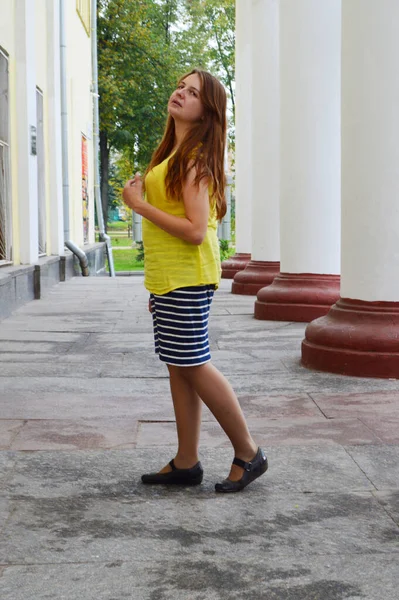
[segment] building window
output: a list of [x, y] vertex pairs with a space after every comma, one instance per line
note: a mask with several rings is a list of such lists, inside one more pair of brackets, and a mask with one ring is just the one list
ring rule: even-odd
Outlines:
[[88, 36], [90, 36], [90, 0], [76, 0], [76, 9]]
[[12, 261], [12, 231], [11, 208], [10, 179], [10, 162], [9, 131], [9, 72], [8, 57], [0, 50], [0, 265], [7, 264]]

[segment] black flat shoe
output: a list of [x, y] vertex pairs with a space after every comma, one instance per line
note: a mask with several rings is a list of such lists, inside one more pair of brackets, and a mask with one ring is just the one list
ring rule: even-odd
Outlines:
[[234, 457], [233, 464], [234, 464], [244, 469], [244, 473], [240, 480], [236, 481], [233, 481], [227, 478], [223, 482], [215, 484], [215, 491], [221, 493], [231, 493], [240, 491], [257, 478], [266, 472], [268, 468], [268, 460], [263, 450], [259, 447], [255, 457], [248, 463], [238, 458]]
[[197, 463], [192, 467], [188, 469], [180, 469], [176, 468], [173, 458], [169, 463], [172, 469], [172, 471], [165, 473], [155, 473], [143, 474], [141, 478], [142, 483], [149, 484], [172, 484], [189, 486], [192, 485], [197, 485], [201, 483], [203, 478], [203, 470], [200, 462]]

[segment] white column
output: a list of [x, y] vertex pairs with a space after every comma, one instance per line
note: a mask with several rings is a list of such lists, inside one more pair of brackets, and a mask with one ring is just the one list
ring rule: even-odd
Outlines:
[[395, 0], [352, 0], [343, 4], [343, 72], [342, 135], [343, 139], [342, 190], [343, 221], [342, 226], [342, 264], [341, 297], [372, 301], [399, 302], [399, 42], [399, 2]]
[[270, 285], [278, 274], [280, 269], [279, 258], [280, 252], [279, 235], [280, 231], [279, 216], [279, 102], [279, 0], [252, 0], [252, 11], [252, 101], [250, 106], [251, 124], [251, 145], [252, 167], [248, 174], [248, 181], [252, 181], [252, 208], [251, 212], [252, 230], [251, 259], [246, 266], [235, 274], [231, 293], [250, 295], [255, 295], [263, 288]]
[[48, 110], [47, 144], [50, 150], [48, 154], [49, 158], [48, 170], [50, 201], [50, 253], [59, 255], [64, 253], [63, 217], [62, 176], [62, 155], [61, 122], [60, 75], [60, 43], [59, 28], [60, 24], [59, 1], [47, 0], [46, 6], [47, 18], [47, 30], [48, 50], [47, 54]]
[[35, 154], [36, 118], [35, 43], [34, 33], [35, 9], [35, 0], [15, 0], [15, 38], [17, 42], [15, 46], [16, 74], [16, 96], [18, 163], [18, 196], [20, 221], [19, 225], [20, 247], [20, 259], [22, 264], [28, 264], [36, 262], [38, 258], [38, 201], [37, 178], [37, 158]]
[[280, 28], [281, 96], [281, 273], [340, 274], [340, 66], [341, 42], [341, 0], [281, 0]]
[[252, 261], [279, 261], [280, 253], [279, 190], [280, 186], [279, 155], [279, 112], [280, 108], [279, 87], [279, 0], [253, 0], [252, 27], [252, 67], [253, 71], [252, 92], [252, 170], [247, 173], [248, 180], [252, 177]]
[[297, 321], [307, 322], [326, 314], [339, 297], [340, 245], [340, 165], [341, 15], [341, 0], [280, 0], [280, 239], [281, 253], [279, 274], [270, 285], [258, 291], [254, 317], [266, 320]]
[[251, 42], [251, 20], [252, 0], [236, 0], [236, 62], [235, 67], [236, 77], [235, 100], [235, 193], [236, 202], [235, 209], [236, 233], [236, 253], [251, 253], [251, 204], [252, 196], [251, 173], [252, 166], [251, 155], [251, 96], [252, 75], [251, 61], [252, 57]]
[[325, 317], [316, 320], [308, 325], [302, 345], [302, 363], [309, 368], [348, 375], [368, 377], [399, 378], [399, 152], [399, 3], [395, 0], [344, 0], [343, 5], [342, 28], [342, 264], [341, 297]]

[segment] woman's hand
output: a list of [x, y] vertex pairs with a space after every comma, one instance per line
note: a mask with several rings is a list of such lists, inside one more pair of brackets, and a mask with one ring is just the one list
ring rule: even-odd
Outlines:
[[142, 206], [146, 204], [143, 199], [143, 185], [140, 174], [136, 173], [133, 179], [127, 181], [123, 190], [122, 195], [124, 202], [127, 206], [133, 210], [138, 214], [141, 214], [140, 209], [141, 211]]

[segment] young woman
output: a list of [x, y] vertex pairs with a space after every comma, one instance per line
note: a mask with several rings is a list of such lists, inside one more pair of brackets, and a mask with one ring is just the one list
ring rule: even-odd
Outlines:
[[208, 317], [213, 294], [220, 281], [220, 259], [216, 224], [226, 213], [224, 163], [226, 132], [226, 93], [220, 82], [209, 73], [195, 69], [180, 80], [168, 103], [168, 119], [163, 139], [154, 154], [145, 175], [145, 198], [143, 198], [143, 183], [138, 173], [126, 183], [123, 192], [124, 202], [143, 218], [142, 230], [145, 253], [145, 286], [150, 292], [149, 309], [153, 317], [155, 351], [167, 365], [177, 426], [178, 448], [175, 458], [159, 472], [142, 475], [142, 483], [195, 485], [202, 482], [203, 470], [198, 455], [202, 401], [207, 405], [231, 441], [236, 454], [228, 478], [215, 486], [216, 492], [238, 492], [267, 470], [268, 462], [263, 450], [257, 447], [249, 432], [236, 395], [227, 380], [210, 362], [208, 334]]

